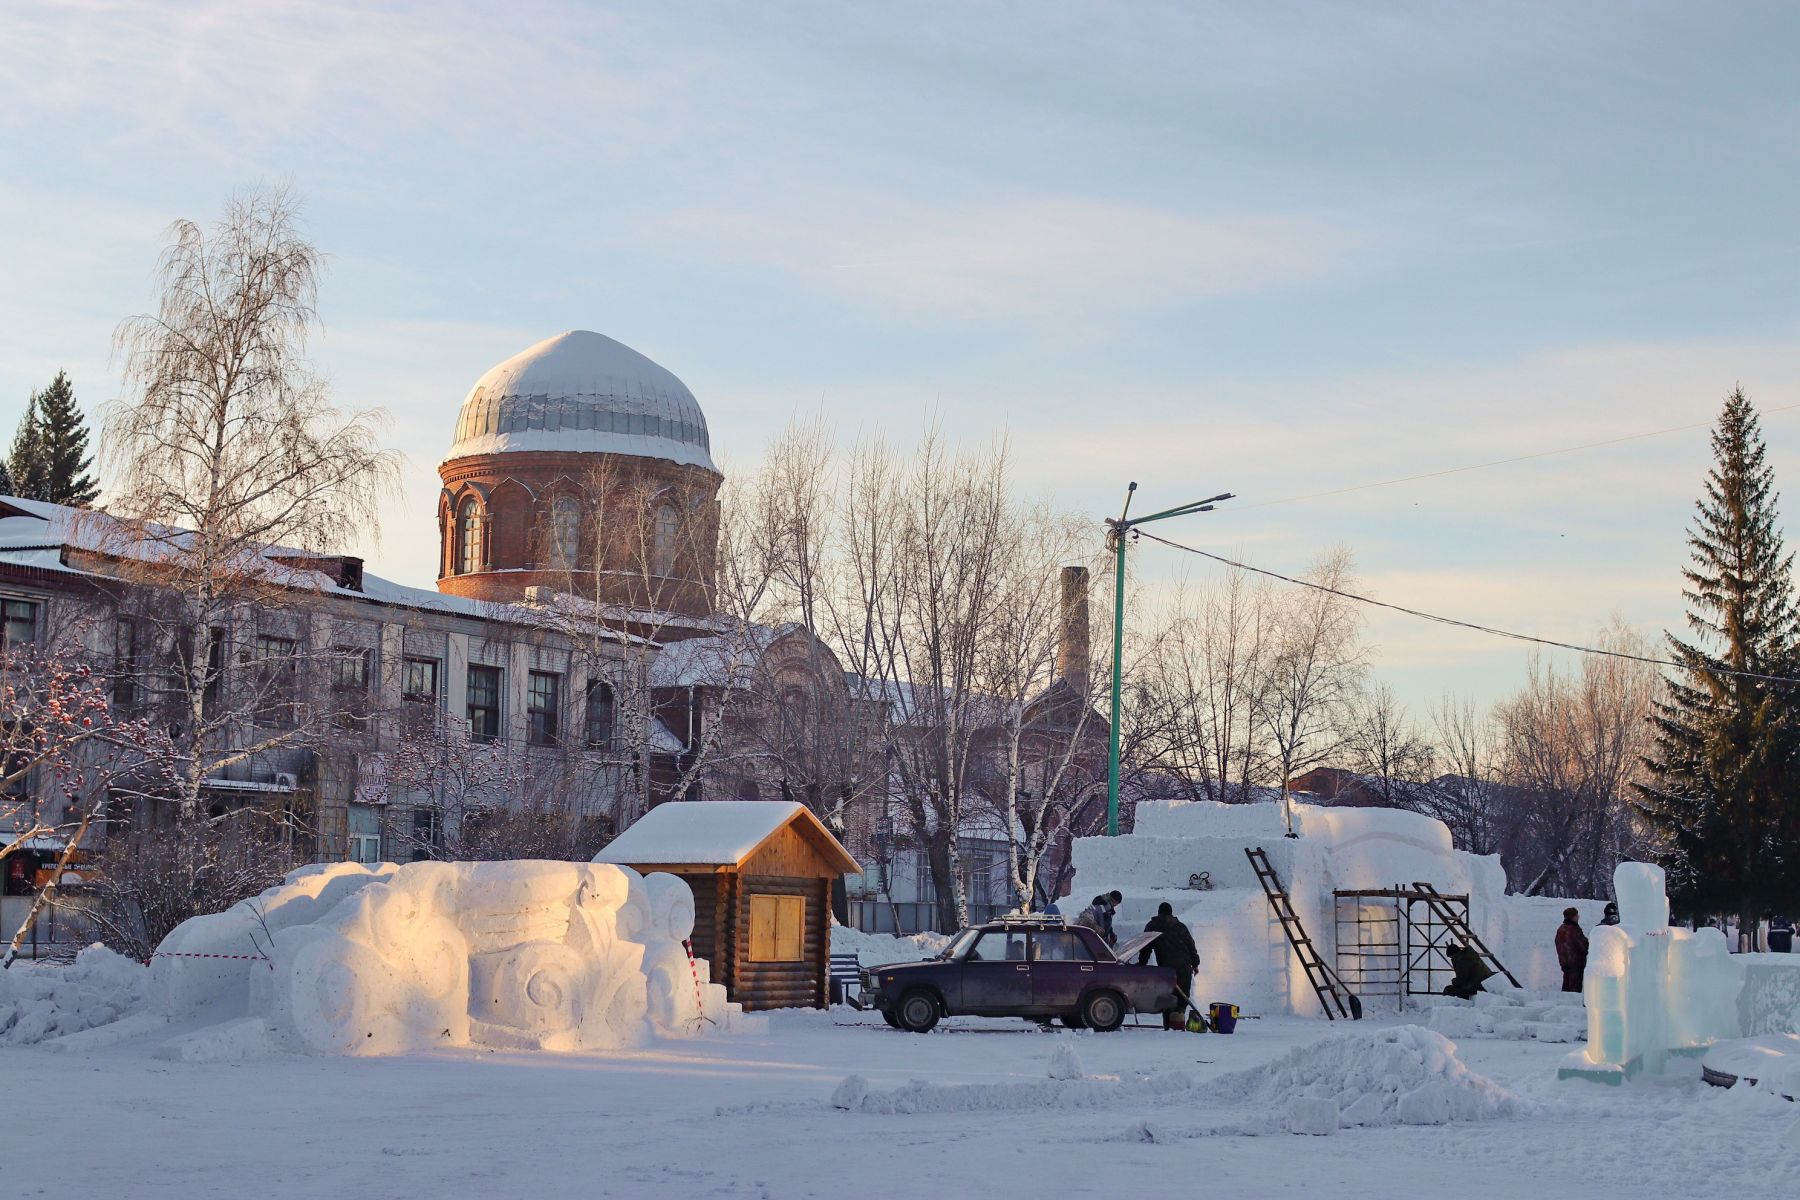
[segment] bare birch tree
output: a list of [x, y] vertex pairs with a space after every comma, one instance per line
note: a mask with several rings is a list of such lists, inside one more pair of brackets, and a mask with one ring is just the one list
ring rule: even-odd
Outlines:
[[116, 333], [127, 392], [105, 410], [101, 457], [110, 476], [111, 518], [96, 518], [97, 540], [117, 562], [141, 657], [160, 666], [139, 675], [147, 708], [166, 716], [172, 733], [161, 789], [176, 824], [165, 873], [175, 896], [204, 894], [195, 882], [213, 867], [205, 789], [222, 771], [275, 750], [305, 745], [325, 707], [306, 704], [303, 692], [329, 670], [330, 636], [296, 599], [340, 584], [330, 551], [378, 527], [378, 503], [396, 479], [397, 457], [378, 442], [379, 413], [342, 411], [305, 357], [316, 314], [322, 255], [300, 232], [295, 198], [278, 190], [240, 194], [213, 228], [177, 221], [159, 265], [160, 300], [156, 312], [127, 319]]
[[1346, 590], [1351, 582], [1351, 561], [1347, 551], [1337, 550], [1318, 559], [1305, 578], [1318, 587], [1298, 588], [1282, 598], [1277, 639], [1271, 659], [1269, 692], [1261, 717], [1278, 764], [1283, 812], [1289, 835], [1294, 835], [1290, 783], [1298, 772], [1324, 761], [1342, 745], [1346, 713], [1362, 680], [1365, 662], [1359, 639], [1361, 621], [1351, 602], [1322, 588]]

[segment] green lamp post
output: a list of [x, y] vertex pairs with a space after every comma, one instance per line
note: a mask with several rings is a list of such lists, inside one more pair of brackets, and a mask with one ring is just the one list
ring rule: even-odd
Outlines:
[[1164, 519], [1210, 511], [1216, 503], [1234, 498], [1234, 494], [1226, 493], [1134, 519], [1129, 517], [1130, 502], [1138, 486], [1135, 480], [1129, 484], [1124, 507], [1118, 519], [1106, 518], [1108, 546], [1115, 554], [1115, 582], [1108, 778], [1107, 836], [1118, 835], [1120, 776], [1120, 735], [1124, 606], [1124, 590], [1126, 574], [1126, 547], [1128, 536], [1137, 526]]

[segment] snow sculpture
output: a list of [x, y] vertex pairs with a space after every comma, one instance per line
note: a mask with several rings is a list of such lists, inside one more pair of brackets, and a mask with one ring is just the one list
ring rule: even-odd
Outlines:
[[276, 1039], [323, 1053], [387, 1054], [446, 1044], [560, 1050], [617, 1048], [641, 1043], [651, 1035], [693, 1035], [707, 1024], [724, 1028], [742, 1016], [682, 946], [695, 920], [692, 895], [684, 881], [669, 875], [640, 876], [628, 868], [605, 864], [520, 861], [477, 863], [420, 863], [369, 868], [348, 864], [296, 872], [284, 884], [221, 914], [189, 920], [172, 933], [163, 946], [229, 948], [233, 958], [195, 957], [193, 952], [160, 952], [153, 971], [154, 1004], [166, 1016], [260, 1017]]
[[1590, 953], [1583, 987], [1588, 1017], [1588, 1047], [1567, 1057], [1558, 1078], [1582, 1077], [1615, 1084], [1641, 1071], [1661, 1074], [1669, 1054], [1694, 1054], [1717, 1040], [1739, 1036], [1737, 997], [1743, 985], [1743, 967], [1731, 957], [1723, 935], [1717, 929], [1687, 930], [1670, 928], [1663, 869], [1644, 863], [1621, 863], [1615, 870], [1614, 883], [1621, 924], [1595, 927], [1590, 934]]

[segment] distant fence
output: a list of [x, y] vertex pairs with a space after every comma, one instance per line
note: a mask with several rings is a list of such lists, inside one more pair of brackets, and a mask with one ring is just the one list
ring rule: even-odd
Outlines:
[[[892, 934], [902, 936], [923, 932], [956, 932], [939, 928], [937, 904], [926, 902], [892, 902], [870, 899], [852, 899], [848, 901], [850, 925], [863, 932]], [[994, 904], [973, 904], [969, 906], [969, 923], [977, 924], [993, 919], [1008, 911], [1010, 906]]]
[[[98, 927], [86, 909], [87, 900], [65, 898], [40, 912], [20, 949], [20, 958], [71, 958], [78, 950], [98, 939]], [[29, 912], [34, 896], [0, 896], [0, 952], [10, 942]]]

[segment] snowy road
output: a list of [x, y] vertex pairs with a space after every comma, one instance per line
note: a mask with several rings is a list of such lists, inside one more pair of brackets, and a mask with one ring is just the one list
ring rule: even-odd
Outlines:
[[[1018, 1022], [962, 1022], [923, 1038], [840, 1014], [779, 1015], [770, 1034], [671, 1044], [643, 1052], [582, 1056], [469, 1052], [364, 1060], [288, 1057], [206, 1064], [160, 1061], [149, 1054], [161, 1037], [76, 1054], [26, 1048], [0, 1051], [15, 1133], [0, 1179], [0, 1194], [28, 1197], [478, 1197], [840, 1197], [868, 1194], [931, 1197], [1199, 1195], [1357, 1197], [1777, 1197], [1800, 1191], [1800, 1145], [1790, 1136], [1800, 1105], [1706, 1088], [1695, 1080], [1611, 1088], [1553, 1080], [1564, 1046], [1468, 1039], [1458, 1044], [1464, 1062], [1534, 1104], [1529, 1115], [1470, 1124], [1343, 1131], [1329, 1137], [1209, 1135], [1238, 1115], [1223, 1107], [1130, 1102], [1038, 1111], [876, 1115], [830, 1108], [832, 1090], [851, 1073], [884, 1090], [918, 1078], [942, 1084], [1043, 1081], [1057, 1038]], [[1256, 1066], [1329, 1032], [1321, 1021], [1247, 1020], [1234, 1037], [1166, 1034], [1148, 1029], [1072, 1039], [1090, 1076], [1184, 1070], [1211, 1075]]]

